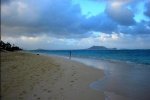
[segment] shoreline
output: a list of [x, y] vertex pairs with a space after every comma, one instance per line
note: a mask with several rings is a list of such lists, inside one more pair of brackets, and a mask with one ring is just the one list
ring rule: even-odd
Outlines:
[[[116, 56], [112, 57], [113, 56], [108, 53], [108, 58], [103, 55], [96, 56], [90, 56], [90, 54], [86, 56], [86, 52], [84, 56], [84, 54], [83, 50], [81, 53], [79, 49], [78, 53], [79, 51], [79, 54], [75, 52], [72, 52], [72, 58], [87, 59], [95, 60], [99, 60], [111, 62], [118, 62], [131, 64], [144, 65], [150, 65], [149, 61], [148, 63], [148, 58], [141, 59], [141, 55], [139, 54], [138, 56], [137, 52], [132, 58], [128, 57], [131, 55], [126, 56], [128, 55], [123, 55], [122, 54], [123, 58], [117, 57], [117, 55], [119, 53], [115, 54]], [[38, 51], [34, 50], [32, 52], [32, 50], [30, 51], [29, 49], [29, 52], [34, 53], [39, 53], [47, 55], [58, 56], [68, 58], [69, 56], [70, 55], [65, 52], [62, 51], [64, 50], [58, 50], [58, 52], [54, 52], [53, 50], [40, 51], [36, 50]], [[100, 52], [102, 50], [99, 50], [99, 52], [101, 55], [101, 53], [103, 54], [103, 52]], [[96, 52], [93, 52], [94, 55]], [[118, 55], [118, 56], [122, 56], [120, 55]], [[106, 51], [105, 53], [107, 53]]]
[[[81, 63], [86, 65], [86, 67], [88, 67], [93, 68], [98, 70], [102, 70], [104, 74], [102, 78], [91, 83], [89, 86], [93, 89], [97, 91], [103, 92], [105, 96], [105, 100], [132, 100], [134, 99], [139, 100], [144, 99], [148, 99], [150, 98], [148, 94], [150, 89], [150, 81], [148, 81], [150, 73], [148, 71], [150, 70], [150, 66], [141, 64], [131, 63], [121, 61], [99, 60], [91, 59], [77, 58], [71, 57], [73, 58], [69, 61], [76, 61], [77, 63]], [[54, 56], [57, 58], [61, 58], [66, 60], [70, 60], [66, 57], [58, 56]], [[52, 55], [48, 55], [44, 54], [47, 56], [50, 56], [55, 57]], [[139, 77], [143, 77], [142, 79]], [[143, 81], [142, 83], [140, 82]], [[143, 89], [146, 88], [148, 89]], [[133, 73], [135, 74], [132, 74]], [[137, 78], [138, 77], [140, 78]], [[135, 91], [136, 90], [138, 91]]]
[[[117, 63], [128, 64], [137, 65], [146, 66], [150, 66], [150, 64], [144, 63], [140, 63], [129, 61], [121, 60], [113, 59], [109, 59], [97, 58], [99, 59], [94, 58], [90, 58], [89, 56], [89, 58], [74, 56], [73, 57], [72, 55], [71, 60], [76, 61], [80, 63], [87, 64], [85, 63], [80, 61], [80, 59], [83, 60], [81, 59], [85, 60], [89, 60], [90, 62], [90, 60], [95, 61], [99, 61], [111, 63]], [[45, 53], [33, 52], [28, 52], [27, 50], [27, 53], [38, 54], [44, 55], [45, 56], [56, 57], [60, 58], [59, 57], [67, 59], [69, 59], [69, 56], [64, 55], [50, 54]]]
[[[4, 83], [8, 81], [15, 83], [18, 80], [22, 80], [19, 78], [23, 78], [26, 80], [24, 85], [17, 89], [17, 84], [13, 90], [17, 90], [17, 94], [14, 93], [10, 94], [6, 93], [8, 97], [18, 96], [19, 100], [48, 100], [90, 100], [94, 98], [94, 100], [134, 100], [149, 99], [150, 97], [148, 93], [150, 92], [150, 83], [149, 79], [150, 73], [150, 67], [146, 65], [145, 66], [125, 63], [123, 62], [111, 62], [103, 60], [96, 60], [98, 61], [93, 60], [77, 59], [79, 60], [65, 58], [60, 56], [55, 56], [51, 55], [41, 54], [26, 52], [16, 52], [8, 53], [3, 54], [9, 54], [6, 56], [3, 56], [6, 60], [11, 58], [13, 62], [6, 63], [5, 60], [3, 62], [6, 67], [12, 67], [12, 71], [18, 69], [14, 67], [14, 65], [19, 66], [19, 65], [24, 67], [19, 68], [23, 71], [12, 73], [7, 69], [1, 72], [6, 72], [14, 77], [11, 78], [16, 78], [15, 81], [9, 80], [5, 80], [6, 79], [11, 77], [4, 77]], [[9, 55], [16, 56], [12, 58], [7, 56]], [[6, 98], [3, 100], [12, 100], [7, 98]], [[23, 73], [29, 73], [26, 75]], [[7, 89], [11, 92], [12, 90]], [[13, 87], [12, 85], [8, 87]], [[24, 87], [26, 91], [23, 90]], [[18, 76], [22, 77], [16, 77]], [[4, 65], [2, 68], [3, 69]]]
[[29, 99], [38, 100], [92, 100], [90, 99], [99, 100], [104, 100], [105, 98], [104, 93], [91, 89], [89, 85], [93, 82], [102, 78], [103, 78], [104, 74], [102, 70], [95, 69], [83, 64], [76, 61], [74, 61], [67, 59], [52, 57], [48, 57], [41, 55], [32, 54], [24, 52], [14, 52], [10, 53], [1, 53], [1, 57], [2, 61], [1, 65], [2, 77], [1, 81], [2, 83], [2, 100], [10, 100], [14, 99], [21, 100], [31, 100]]

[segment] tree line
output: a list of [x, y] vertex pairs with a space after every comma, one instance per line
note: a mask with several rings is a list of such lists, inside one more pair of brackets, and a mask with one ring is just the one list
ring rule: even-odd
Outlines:
[[0, 43], [0, 50], [2, 51], [3, 50], [10, 51], [14, 51], [23, 50], [19, 47], [14, 45], [14, 44], [12, 45], [8, 42], [6, 43], [1, 40]]

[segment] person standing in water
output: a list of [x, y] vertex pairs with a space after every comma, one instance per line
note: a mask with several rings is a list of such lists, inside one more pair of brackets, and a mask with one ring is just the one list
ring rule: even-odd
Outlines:
[[72, 51], [71, 53], [71, 49], [69, 53], [70, 53], [69, 59], [71, 59]]

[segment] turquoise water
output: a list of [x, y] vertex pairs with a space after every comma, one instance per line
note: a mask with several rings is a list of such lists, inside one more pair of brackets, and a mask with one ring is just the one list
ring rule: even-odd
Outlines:
[[[73, 57], [83, 58], [96, 59], [111, 60], [116, 60], [120, 61], [131, 62], [139, 64], [145, 64], [150, 65], [150, 50], [71, 50], [72, 56]], [[50, 54], [62, 56], [67, 56], [68, 58], [70, 50], [32, 50], [29, 52], [37, 53]]]

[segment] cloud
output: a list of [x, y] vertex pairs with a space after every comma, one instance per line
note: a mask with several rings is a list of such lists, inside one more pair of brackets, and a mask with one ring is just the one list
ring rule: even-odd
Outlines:
[[150, 32], [150, 21], [142, 21], [133, 26], [128, 27], [124, 26], [120, 26], [118, 27], [119, 31], [120, 32], [126, 34], [130, 34], [134, 36], [139, 35], [143, 36], [141, 35], [147, 35], [149, 38]]
[[77, 38], [87, 37], [89, 36], [91, 31], [99, 31], [109, 33], [109, 34], [117, 28], [117, 23], [110, 19], [107, 15], [103, 13], [96, 16], [93, 16], [89, 18], [86, 18], [86, 16], [82, 15], [80, 6], [78, 5], [73, 5], [70, 0], [38, 0], [38, 2], [34, 2], [34, 0], [13, 0], [15, 1], [11, 1], [6, 5], [2, 5], [1, 13], [2, 11], [1, 17], [2, 21], [0, 22], [2, 23], [1, 27], [2, 31], [2, 35], [15, 36], [25, 35], [28, 36], [34, 36], [42, 34], [47, 34], [51, 36], [58, 37], [64, 37], [68, 38], [72, 37]]
[[149, 1], [145, 4], [146, 10], [144, 13], [146, 16], [150, 17], [150, 1]]
[[[114, 32], [117, 34], [119, 33], [128, 34], [134, 34], [132, 35], [139, 34], [145, 34], [149, 35], [150, 31], [149, 28], [150, 26], [149, 21], [142, 21], [139, 23], [134, 21], [135, 10], [132, 10], [133, 7], [137, 5], [137, 0], [96, 0], [96, 3], [103, 2], [107, 3], [107, 8], [106, 6], [105, 12], [87, 18], [87, 17], [82, 14], [80, 6], [76, 4], [76, 5], [71, 2], [71, 0], [38, 0], [38, 2], [35, 2], [35, 0], [7, 0], [7, 2], [3, 0], [1, 1], [6, 3], [1, 3], [1, 26], [2, 36], [9, 37], [19, 38], [23, 36], [30, 37], [28, 38], [40, 36], [44, 34], [48, 37], [52, 37], [60, 39], [64, 38], [71, 39], [78, 39], [87, 38], [91, 37], [91, 34], [93, 34], [93, 31], [104, 33], [110, 35]], [[146, 14], [146, 16], [149, 11], [149, 3], [145, 4], [146, 9], [145, 14]], [[112, 36], [115, 38], [116, 35]], [[96, 42], [92, 42], [90, 43], [94, 43]], [[94, 39], [96, 38], [91, 38]]]
[[1, 0], [1, 4], [6, 4], [10, 2], [12, 0]]
[[98, 14], [100, 15], [89, 17], [91, 18], [85, 19], [82, 23], [81, 28], [86, 29], [84, 30], [95, 31], [99, 31], [104, 32], [110, 34], [111, 34], [111, 32], [116, 30], [117, 28], [117, 23], [112, 20], [105, 14]]
[[24, 49], [39, 49], [37, 48], [52, 49], [54, 50], [59, 49], [79, 49], [88, 48], [91, 46], [96, 45], [100, 45], [105, 46], [109, 48], [115, 48], [113, 47], [122, 48], [128, 48], [132, 49], [141, 48], [150, 48], [150, 45], [148, 44], [150, 39], [150, 37], [138, 35], [134, 36], [130, 34], [118, 33], [113, 32], [112, 34], [108, 34], [99, 32], [92, 32], [90, 37], [80, 38], [76, 39], [72, 38], [73, 39], [67, 38], [62, 38], [50, 37], [46, 35], [42, 35], [34, 37], [20, 36], [22, 37], [2, 37], [2, 40], [5, 40], [5, 42], [9, 42], [18, 46]]
[[[34, 36], [42, 34], [46, 34], [54, 37], [63, 38], [61, 37], [70, 38], [79, 38], [86, 37], [90, 36], [90, 32], [93, 31], [100, 31], [109, 33], [109, 34], [116, 29], [117, 25], [116, 23], [109, 18], [108, 18], [106, 14], [101, 14], [87, 18], [85, 17], [87, 16], [82, 15], [79, 5], [73, 5], [70, 0], [63, 0], [65, 1], [59, 0], [54, 0], [56, 1], [48, 0], [39, 0], [38, 2], [34, 2], [34, 0], [23, 0], [21, 1], [15, 1], [11, 2], [6, 5], [2, 5], [2, 23], [1, 27], [3, 35], [14, 36], [14, 37], [22, 35], [30, 36]], [[34, 6], [34, 7], [31, 6], [35, 5]]]
[[[19, 33], [26, 34], [30, 34], [32, 37], [32, 33], [40, 34], [41, 33], [47, 33], [52, 34], [58, 36], [63, 36], [65, 33], [67, 37], [68, 36], [72, 34], [72, 33], [81, 34], [85, 32], [84, 30], [78, 29], [80, 22], [84, 16], [81, 15], [80, 8], [78, 5], [72, 5], [70, 0], [53, 0], [55, 1], [49, 0], [39, 0], [38, 2], [34, 2], [34, 0], [28, 1], [28, 2], [24, 0], [22, 1], [18, 1], [12, 2], [7, 5], [2, 5], [2, 22], [3, 32], [5, 32], [5, 34], [9, 34], [9, 35], [14, 33], [14, 35], [18, 35]], [[34, 4], [34, 8], [33, 6]]]
[[108, 3], [106, 10], [105, 10], [109, 17], [111, 18], [117, 22], [121, 25], [125, 25], [129, 26], [135, 24], [134, 18], [133, 20], [134, 15], [132, 11], [126, 7], [126, 4], [130, 3], [129, 2], [129, 0], [124, 0], [126, 1], [122, 0], [110, 0]]

